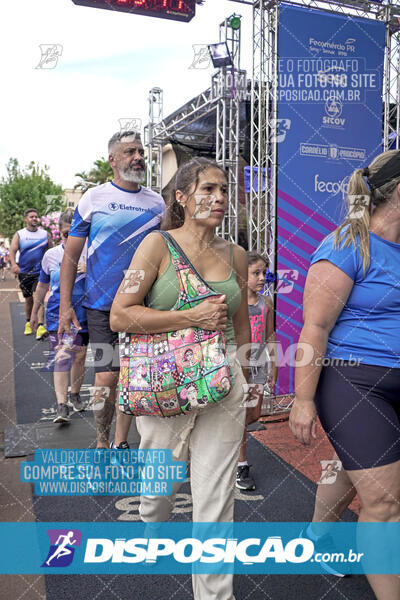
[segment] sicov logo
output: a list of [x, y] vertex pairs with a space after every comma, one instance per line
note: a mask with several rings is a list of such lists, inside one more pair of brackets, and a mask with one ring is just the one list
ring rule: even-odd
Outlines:
[[334, 98], [331, 98], [326, 101], [325, 108], [326, 112], [329, 116], [338, 117], [341, 115], [342, 111], [342, 103]]
[[82, 538], [82, 534], [80, 530], [53, 529], [51, 530], [47, 530], [50, 542], [50, 546], [47, 557], [41, 567], [67, 567], [72, 563], [74, 555], [75, 548], [80, 546]]
[[326, 101], [325, 106], [325, 111], [327, 116], [323, 116], [322, 120], [323, 124], [331, 126], [336, 126], [341, 129], [345, 123], [345, 118], [341, 118], [343, 107], [342, 102], [334, 97], [331, 97]]

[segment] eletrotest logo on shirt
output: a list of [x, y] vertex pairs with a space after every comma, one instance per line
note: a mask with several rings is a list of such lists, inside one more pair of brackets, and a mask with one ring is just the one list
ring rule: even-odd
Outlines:
[[110, 210], [114, 211], [121, 210], [136, 211], [141, 212], [145, 212], [145, 209], [138, 207], [129, 205], [121, 204], [115, 202], [111, 202], [108, 206]]

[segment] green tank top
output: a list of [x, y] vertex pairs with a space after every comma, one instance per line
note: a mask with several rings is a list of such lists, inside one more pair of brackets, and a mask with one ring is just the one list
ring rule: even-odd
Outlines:
[[[147, 297], [147, 306], [156, 310], [171, 310], [176, 303], [179, 293], [179, 285], [175, 270], [171, 260], [171, 255], [169, 255], [169, 263], [166, 270], [162, 274], [154, 283]], [[211, 288], [220, 294], [225, 294], [228, 307], [228, 316], [226, 328], [224, 332], [227, 344], [236, 344], [232, 317], [240, 307], [241, 299], [241, 291], [236, 279], [236, 276], [233, 269], [233, 244], [231, 244], [230, 253], [231, 258], [230, 263], [231, 269], [229, 277], [222, 281], [207, 281]]]

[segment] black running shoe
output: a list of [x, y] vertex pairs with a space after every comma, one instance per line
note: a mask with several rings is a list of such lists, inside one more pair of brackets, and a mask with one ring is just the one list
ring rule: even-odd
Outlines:
[[130, 449], [129, 443], [126, 441], [122, 441], [118, 446], [114, 446], [114, 442], [110, 442], [110, 449], [116, 449], [123, 450]]
[[85, 408], [85, 403], [81, 398], [79, 393], [75, 394], [70, 393], [70, 401], [73, 407], [74, 411], [80, 412], [84, 410]]
[[251, 491], [256, 489], [256, 486], [254, 480], [250, 474], [250, 465], [244, 465], [242, 466], [238, 466], [237, 469], [236, 483], [236, 487], [242, 490]]
[[[302, 538], [311, 539], [314, 545], [314, 554], [319, 553], [322, 555], [326, 553], [333, 554], [340, 554], [331, 537], [328, 533], [316, 539], [312, 539], [307, 535], [306, 530], [303, 530], [298, 537]], [[330, 563], [325, 563], [319, 560], [318, 563], [324, 571], [325, 570], [329, 574], [338, 577], [344, 577], [347, 575], [340, 570], [340, 562], [337, 566]]]
[[54, 420], [53, 418], [53, 423], [66, 423], [70, 422], [69, 413], [69, 408], [66, 403], [63, 403], [58, 405], [57, 410], [57, 415]]
[[[130, 447], [127, 441], [122, 441], [119, 445], [114, 447], [114, 442], [110, 442], [110, 449], [115, 450], [125, 450], [130, 449]], [[118, 457], [118, 453], [112, 456], [110, 462], [114, 465], [118, 465], [122, 467], [123, 469], [123, 465], [120, 461], [121, 457], [123, 456]]]

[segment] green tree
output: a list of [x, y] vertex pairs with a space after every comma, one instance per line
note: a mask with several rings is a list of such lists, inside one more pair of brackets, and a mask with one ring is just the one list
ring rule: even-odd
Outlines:
[[74, 174], [81, 180], [75, 185], [75, 189], [79, 189], [83, 192], [87, 191], [90, 188], [107, 182], [113, 179], [113, 171], [109, 162], [103, 157], [94, 162], [94, 165], [88, 173], [84, 171]]
[[24, 211], [28, 208], [35, 208], [40, 216], [64, 208], [65, 200], [62, 187], [53, 182], [47, 172], [47, 165], [43, 168], [33, 162], [24, 168], [20, 166], [16, 158], [10, 158], [6, 166], [7, 174], [0, 182], [0, 230], [3, 236], [11, 238], [15, 231], [24, 227]]

